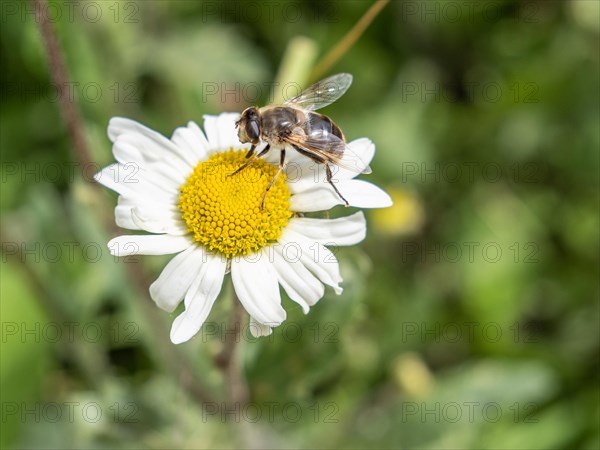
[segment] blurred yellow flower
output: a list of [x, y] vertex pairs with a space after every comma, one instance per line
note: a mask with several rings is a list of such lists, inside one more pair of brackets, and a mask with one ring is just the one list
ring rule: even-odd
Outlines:
[[373, 224], [377, 231], [389, 235], [395, 235], [410, 234], [418, 232], [423, 225], [425, 216], [423, 208], [421, 203], [417, 196], [410, 191], [390, 186], [387, 190], [393, 201], [393, 205], [385, 209], [374, 210], [372, 214]]
[[431, 391], [434, 383], [434, 378], [426, 364], [418, 353], [412, 352], [407, 352], [397, 357], [394, 362], [393, 367], [393, 374], [394, 380], [399, 388], [407, 394], [415, 398], [423, 397]]

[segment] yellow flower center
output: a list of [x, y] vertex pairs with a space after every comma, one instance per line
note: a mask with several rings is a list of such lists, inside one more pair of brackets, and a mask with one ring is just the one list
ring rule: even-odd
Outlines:
[[246, 150], [230, 151], [213, 154], [209, 159], [198, 164], [181, 189], [178, 205], [188, 229], [194, 235], [194, 240], [212, 250], [222, 253], [228, 258], [239, 255], [246, 255], [278, 240], [282, 230], [287, 224], [292, 214], [289, 208], [290, 193], [282, 173], [267, 194], [263, 211], [260, 206], [267, 187], [277, 172], [277, 167], [259, 159], [254, 161], [247, 167], [233, 176], [229, 176], [246, 161]]

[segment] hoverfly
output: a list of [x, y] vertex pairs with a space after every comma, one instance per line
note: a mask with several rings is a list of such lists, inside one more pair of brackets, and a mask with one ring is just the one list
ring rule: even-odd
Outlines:
[[[285, 166], [286, 150], [291, 148], [314, 161], [325, 166], [327, 181], [347, 207], [349, 204], [332, 181], [331, 163], [357, 173], [371, 173], [368, 165], [349, 149], [342, 131], [330, 118], [314, 111], [333, 103], [345, 93], [352, 83], [352, 74], [340, 73], [322, 80], [305, 89], [297, 96], [279, 105], [270, 105], [260, 108], [252, 106], [244, 110], [236, 124], [240, 143], [251, 143], [251, 147], [246, 155], [247, 161], [229, 176], [235, 175], [252, 163], [254, 159], [264, 156], [273, 148], [280, 150], [279, 170], [266, 188], [261, 204], [263, 210], [266, 196]], [[262, 144], [267, 144], [257, 152], [257, 147]]]

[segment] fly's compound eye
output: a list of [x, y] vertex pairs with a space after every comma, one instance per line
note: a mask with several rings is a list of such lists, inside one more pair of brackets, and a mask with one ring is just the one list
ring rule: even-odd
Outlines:
[[259, 139], [260, 133], [258, 122], [257, 120], [249, 120], [246, 126], [246, 134], [252, 143], [256, 143]]

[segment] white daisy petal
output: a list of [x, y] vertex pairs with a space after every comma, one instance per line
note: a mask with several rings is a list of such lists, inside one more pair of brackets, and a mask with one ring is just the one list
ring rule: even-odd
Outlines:
[[167, 177], [163, 169], [150, 174], [135, 164], [127, 165], [115, 163], [106, 167], [94, 175], [94, 179], [99, 183], [112, 190], [120, 194], [131, 198], [138, 197], [147, 197], [154, 200], [159, 199], [166, 199], [176, 194], [180, 183]]
[[[278, 165], [280, 161], [280, 157], [281, 153], [279, 149], [277, 149], [270, 147], [266, 154], [260, 157], [270, 164], [274, 165]], [[262, 143], [256, 147], [255, 152], [256, 154], [260, 154], [264, 150], [268, 144]], [[289, 158], [286, 157], [286, 168], [291, 166]]]
[[324, 185], [322, 185], [294, 194], [290, 198], [290, 209], [295, 212], [311, 212], [327, 210], [341, 203], [341, 199], [337, 195], [332, 189]]
[[183, 235], [189, 233], [181, 217], [181, 213], [178, 211], [168, 211], [157, 209], [151, 210], [152, 214], [147, 214], [151, 211], [137, 207], [131, 209], [132, 220], [139, 228], [152, 233], [160, 234], [164, 233], [172, 235]]
[[151, 297], [161, 309], [170, 312], [174, 310], [184, 297], [194, 280], [198, 278], [202, 264], [206, 257], [203, 248], [195, 245], [191, 245], [185, 250], [174, 257], [165, 267], [156, 281], [153, 282], [149, 289]]
[[[130, 178], [141, 179], [147, 183], [145, 184], [161, 186], [163, 190], [172, 192], [185, 182], [185, 180], [193, 170], [188, 166], [181, 163], [181, 167], [174, 167], [161, 160], [139, 164], [139, 168], [131, 165], [125, 167], [130, 168]], [[136, 168], [139, 170], [135, 171]]]
[[232, 147], [241, 148], [245, 148], [250, 146], [241, 144], [238, 138], [235, 126], [235, 121], [239, 119], [239, 113], [224, 113], [217, 116], [205, 115], [204, 118], [204, 127], [209, 144], [210, 151], [219, 150], [226, 150]]
[[169, 220], [176, 220], [180, 223], [183, 223], [181, 216], [181, 212], [176, 203], [176, 197], [170, 199], [170, 202], [157, 201], [155, 202], [150, 202], [144, 199], [146, 201], [135, 201], [139, 199], [130, 200], [133, 206], [136, 210], [136, 214], [144, 221]]
[[208, 142], [209, 146], [209, 151], [213, 151], [217, 149], [225, 149], [220, 145], [220, 140], [218, 122], [218, 116], [208, 115], [204, 115], [204, 128]]
[[145, 162], [149, 163], [153, 161], [161, 161], [163, 167], [171, 167], [178, 174], [188, 173], [194, 167], [187, 163], [184, 155], [184, 151], [171, 141], [159, 133], [133, 120], [122, 118], [112, 118], [109, 124], [109, 136], [114, 142], [119, 141], [133, 146], [137, 148], [143, 157]]
[[290, 259], [290, 252], [297, 252], [300, 262], [322, 282], [334, 288], [335, 292], [339, 295], [344, 290], [338, 285], [342, 280], [339, 270], [339, 265], [336, 257], [331, 251], [322, 245], [288, 228], [286, 228], [280, 238], [281, 253], [288, 255], [287, 258]]
[[133, 206], [131, 201], [122, 196], [118, 196], [118, 203], [115, 209], [115, 221], [118, 227], [134, 230], [139, 230], [141, 229], [133, 220], [131, 212]]
[[[194, 141], [198, 147], [198, 145], [204, 150], [203, 154], [207, 155], [209, 148], [209, 144], [207, 139], [204, 133], [196, 123], [191, 120], [188, 124], [188, 130], [194, 135]], [[204, 159], [205, 157], [201, 158]]]
[[342, 194], [347, 200], [349, 202], [350, 206], [362, 208], [383, 208], [391, 206], [393, 202], [387, 193], [377, 186], [369, 182], [361, 180], [347, 180], [345, 181], [340, 181], [338, 188]]
[[236, 294], [248, 313], [258, 321], [263, 324], [271, 326], [278, 326], [286, 318], [286, 313], [281, 304], [277, 274], [268, 259], [268, 255], [262, 250], [255, 254], [244, 257], [236, 258], [231, 261], [231, 274]]
[[185, 297], [185, 311], [176, 318], [173, 323], [170, 335], [171, 341], [175, 344], [186, 342], [198, 332], [208, 316], [213, 305], [221, 289], [226, 269], [226, 261], [219, 256], [206, 254], [207, 259], [200, 269], [200, 273], [192, 283]]
[[114, 238], [108, 243], [108, 247], [112, 255], [121, 257], [131, 255], [162, 255], [178, 253], [190, 246], [192, 242], [188, 236], [174, 236], [166, 234], [160, 235], [127, 235]]
[[[168, 223], [172, 226], [173, 234], [181, 234], [182, 228], [176, 226], [182, 224], [181, 217], [176, 206], [163, 200], [152, 203], [147, 199], [136, 197], [130, 197], [118, 196], [118, 204], [115, 210], [115, 216], [117, 225], [121, 227], [136, 230], [142, 229], [153, 233], [152, 228], [159, 225], [154, 223], [162, 219], [167, 220], [172, 220]], [[136, 210], [136, 216], [134, 219], [133, 210]]]
[[259, 337], [268, 336], [272, 334], [272, 327], [263, 324], [257, 321], [251, 316], [250, 318], [249, 327], [252, 337]]
[[127, 193], [131, 194], [132, 192], [131, 188], [125, 184], [119, 183], [118, 178], [119, 169], [120, 163], [114, 163], [102, 169], [94, 175], [94, 180], [99, 183], [108, 188], [120, 194]]
[[108, 133], [109, 139], [114, 143], [118, 138], [120, 136], [127, 133], [137, 133], [138, 127], [138, 122], [127, 118], [119, 117], [114, 117], [110, 119], [108, 127]]
[[[137, 136], [145, 144], [159, 150], [158, 153], [149, 152], [145, 153], [149, 156], [163, 156], [165, 151], [169, 151], [172, 156], [180, 156], [180, 150], [167, 138], [156, 131], [151, 129], [136, 121], [127, 118], [115, 117], [109, 121], [108, 133], [111, 140], [114, 142], [119, 138], [126, 136]], [[146, 148], [146, 150], [151, 150], [151, 148]]]
[[145, 161], [144, 155], [141, 153], [139, 149], [130, 143], [125, 140], [117, 139], [113, 146], [113, 154], [118, 162], [122, 164], [135, 164], [142, 165]]
[[197, 125], [190, 122], [187, 127], [181, 127], [176, 129], [171, 139], [182, 151], [182, 155], [184, 156], [187, 163], [194, 167], [198, 161], [206, 159], [208, 156], [208, 143]]
[[364, 162], [367, 164], [370, 164], [374, 156], [375, 152], [375, 145], [369, 138], [364, 137], [358, 138], [347, 144], [353, 152]]
[[[286, 153], [286, 163], [285, 172], [291, 176], [295, 180], [301, 179], [305, 174], [310, 173], [306, 167], [315, 164], [315, 163], [307, 157], [301, 154], [289, 145], [285, 145]], [[279, 165], [280, 161], [281, 149], [275, 148], [271, 148], [267, 154], [261, 158], [274, 165]], [[266, 147], [266, 143], [264, 144], [259, 144], [256, 149], [256, 153], [260, 153], [260, 151]]]
[[281, 253], [282, 249], [281, 246], [275, 246], [275, 252], [273, 252], [273, 264], [277, 273], [279, 282], [290, 298], [301, 306], [305, 314], [308, 313], [310, 306], [314, 305], [324, 294], [324, 286], [304, 265], [297, 256], [296, 253], [290, 256]]
[[[321, 176], [320, 172], [325, 170], [316, 166], [314, 169], [309, 167], [301, 167], [290, 165], [286, 165], [286, 176], [288, 176], [288, 187], [292, 196], [316, 189], [318, 187], [323, 183], [319, 181]], [[313, 175], [310, 175], [312, 170]]]
[[369, 165], [373, 158], [375, 153], [375, 145], [369, 138], [359, 138], [349, 143], [348, 146], [352, 153], [346, 152], [342, 159], [342, 164], [353, 168], [358, 162], [357, 170], [353, 171], [347, 169], [340, 166], [336, 176], [341, 180], [351, 179], [357, 176]]
[[363, 240], [366, 235], [366, 221], [363, 212], [359, 211], [349, 216], [332, 219], [298, 218], [291, 219], [287, 227], [324, 245], [344, 246], [349, 245], [353, 245]]
[[[392, 206], [392, 201], [389, 195], [384, 191], [372, 183], [361, 180], [340, 180], [336, 185], [337, 188], [346, 199], [351, 206], [363, 208], [382, 208]], [[320, 211], [330, 209], [337, 205], [344, 203], [330, 185], [323, 184], [317, 187], [292, 195], [290, 199], [290, 207], [291, 211], [308, 212]]]

